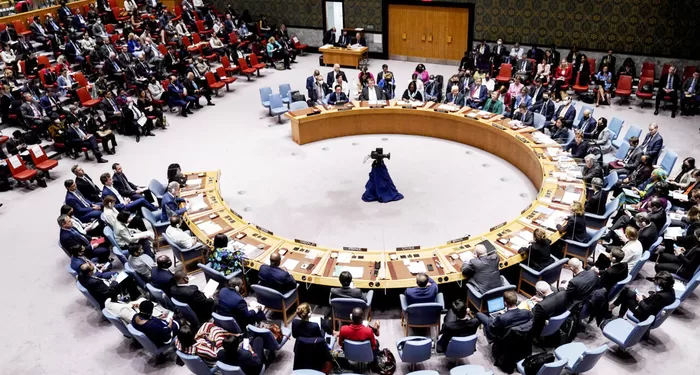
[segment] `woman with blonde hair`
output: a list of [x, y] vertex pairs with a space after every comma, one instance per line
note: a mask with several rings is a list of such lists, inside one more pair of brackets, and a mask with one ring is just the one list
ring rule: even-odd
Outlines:
[[309, 303], [303, 303], [298, 306], [296, 313], [299, 318], [292, 321], [292, 336], [296, 339], [301, 337], [312, 338], [319, 338], [324, 339], [325, 336], [323, 331], [332, 335], [332, 330], [326, 325], [323, 319], [321, 319], [321, 323], [324, 327], [323, 328], [316, 322], [310, 321], [311, 313], [311, 309]]
[[273, 36], [268, 39], [268, 43], [266, 47], [268, 55], [270, 59], [283, 59], [285, 69], [291, 69], [290, 65], [289, 56], [279, 43], [275, 39]]
[[567, 218], [564, 224], [557, 224], [556, 228], [561, 235], [561, 239], [571, 240], [573, 241], [585, 243], [589, 241], [590, 237], [586, 228], [586, 220], [584, 214], [584, 207], [580, 202], [576, 201], [572, 203], [572, 215]]

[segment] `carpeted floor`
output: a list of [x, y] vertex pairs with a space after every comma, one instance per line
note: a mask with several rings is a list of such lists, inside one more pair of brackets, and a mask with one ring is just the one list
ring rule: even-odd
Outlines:
[[[222, 193], [230, 206], [250, 220], [290, 237], [302, 238], [330, 246], [365, 246], [376, 248], [438, 242], [465, 234], [476, 234], [523, 208], [535, 193], [530, 183], [511, 166], [483, 152], [445, 141], [404, 136], [349, 137], [301, 146], [291, 142], [288, 120], [279, 125], [260, 104], [258, 89], [286, 83], [305, 94], [304, 81], [317, 68], [317, 54], [300, 58], [291, 71], [264, 70], [263, 76], [249, 83], [242, 79], [232, 85], [236, 90], [216, 99], [217, 107], [206, 107], [187, 119], [170, 117], [171, 128], [137, 142], [120, 136], [117, 156], [109, 156], [110, 162], [120, 162], [131, 180], [144, 185], [152, 178], [164, 180], [168, 163], [177, 162], [187, 171], [222, 169]], [[67, 258], [56, 245], [59, 230], [55, 221], [65, 193], [62, 180], [73, 177], [69, 168], [76, 162], [63, 158], [46, 189], [27, 190], [19, 189], [0, 194], [4, 265], [0, 280], [6, 291], [3, 295], [0, 364], [2, 374], [144, 374], [189, 373], [171, 360], [156, 366], [148, 353], [135, 347], [85, 302], [66, 271]], [[608, 352], [590, 374], [697, 374], [698, 318], [699, 300], [695, 295], [658, 329], [651, 333], [651, 339], [632, 348], [627, 356]], [[698, 117], [671, 118], [668, 110], [655, 117], [651, 108], [640, 109], [638, 103], [618, 107], [616, 99], [614, 106], [597, 108], [593, 116], [618, 117], [645, 129], [650, 122], [657, 122], [668, 147], [682, 156], [695, 156], [700, 142]], [[360, 205], [359, 199], [369, 166], [361, 164], [365, 154], [378, 145], [393, 153], [388, 166], [399, 188], [407, 197], [403, 202], [387, 205]], [[382, 324], [380, 342], [395, 352], [395, 341], [403, 336], [396, 308], [374, 312]], [[293, 340], [285, 346], [267, 372], [271, 374], [291, 374]], [[388, 61], [397, 78], [397, 91], [403, 92], [416, 63]], [[464, 362], [492, 367], [490, 349], [481, 333], [475, 354]], [[592, 325], [578, 339], [590, 347], [610, 342]], [[436, 356], [415, 369], [434, 369], [446, 374], [451, 365], [442, 357]], [[95, 180], [111, 165], [78, 161]], [[427, 65], [431, 74], [451, 75], [455, 67]], [[633, 284], [642, 291], [651, 290], [651, 284], [641, 279]], [[384, 61], [371, 61], [371, 71], [376, 74]], [[407, 364], [398, 364], [397, 375], [410, 372]], [[649, 263], [641, 273], [648, 277], [653, 271]], [[357, 75], [357, 71], [345, 69], [349, 78]], [[201, 285], [204, 277], [198, 276], [194, 282]], [[415, 219], [418, 215], [426, 217], [425, 223]], [[321, 68], [324, 77], [329, 68]]]

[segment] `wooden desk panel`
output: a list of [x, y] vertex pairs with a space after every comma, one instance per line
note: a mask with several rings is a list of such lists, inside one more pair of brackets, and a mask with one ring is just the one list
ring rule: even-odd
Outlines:
[[320, 47], [319, 50], [323, 55], [323, 59], [324, 65], [332, 65], [337, 63], [342, 66], [347, 66], [357, 68], [359, 68], [360, 62], [368, 53], [368, 47], [363, 47], [358, 49], [331, 47]]

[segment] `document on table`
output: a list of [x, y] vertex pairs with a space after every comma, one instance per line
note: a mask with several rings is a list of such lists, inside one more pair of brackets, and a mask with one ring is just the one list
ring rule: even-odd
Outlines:
[[299, 263], [299, 261], [292, 259], [287, 259], [282, 265], [282, 266], [280, 267], [285, 268], [290, 271], [293, 271]]
[[204, 198], [203, 194], [199, 194], [197, 195], [189, 198], [189, 210], [194, 212], [206, 209], [208, 208], [208, 206], [204, 200]]
[[423, 273], [427, 272], [427, 269], [423, 261], [413, 261], [415, 262], [410, 262], [409, 266], [408, 264], [408, 269], [410, 273], [415, 274]]
[[207, 298], [211, 298], [219, 287], [219, 283], [218, 281], [213, 279], [209, 279], [209, 280], [204, 288], [202, 292]]
[[349, 263], [351, 259], [352, 255], [351, 253], [339, 253], [337, 259], [336, 258], [336, 263]]
[[194, 179], [192, 180], [187, 180], [186, 182], [186, 186], [196, 186], [201, 185], [201, 179]]
[[550, 137], [540, 132], [533, 132], [535, 133], [531, 133], [535, 143], [546, 144], [555, 144], [559, 144]]
[[347, 271], [356, 279], [362, 278], [364, 273], [364, 268], [362, 267], [346, 266], [340, 266], [336, 265], [334, 268], [333, 277], [336, 277], [340, 275], [343, 271]]
[[312, 260], [323, 255], [322, 254], [320, 251], [316, 250], [309, 250], [309, 254], [308, 252], [305, 256], [305, 259], [309, 259]]
[[675, 240], [676, 238], [684, 235], [684, 230], [680, 227], [668, 227], [664, 235], [664, 238], [667, 239]]
[[220, 231], [221, 231], [222, 227], [219, 225], [211, 221], [207, 221], [202, 223], [197, 224], [198, 227], [208, 235], [212, 235]]
[[470, 260], [474, 258], [474, 256], [473, 252], [469, 251], [465, 251], [465, 252], [459, 254], [459, 257], [461, 261], [465, 263], [470, 261]]
[[563, 204], [571, 204], [575, 201], [577, 201], [581, 198], [579, 193], [569, 192], [565, 192], [561, 200], [562, 205]]
[[565, 212], [561, 211], [555, 211], [539, 224], [546, 228], [548, 228], [552, 230], [556, 230], [556, 225], [562, 222], [568, 218], [569, 214]]
[[510, 238], [510, 242], [513, 248], [517, 249], [522, 248], [526, 248], [530, 246], [530, 243], [519, 236], [514, 236]]
[[441, 110], [450, 111], [454, 111], [458, 109], [455, 106], [447, 104], [440, 104], [437, 109]]
[[624, 188], [622, 189], [625, 194], [625, 196], [629, 197], [633, 197], [638, 198], [640, 197], [638, 193], [630, 189]]
[[518, 236], [529, 243], [533, 241], [533, 233], [529, 231], [525, 230], [523, 230], [518, 233]]

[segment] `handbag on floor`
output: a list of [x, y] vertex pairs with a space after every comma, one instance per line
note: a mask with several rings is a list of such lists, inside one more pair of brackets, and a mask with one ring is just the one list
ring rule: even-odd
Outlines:
[[389, 349], [385, 348], [380, 350], [375, 359], [373, 363], [373, 371], [381, 375], [392, 375], [396, 370], [396, 362], [395, 358], [393, 354]]
[[531, 355], [524, 359], [523, 363], [523, 367], [525, 371], [525, 375], [537, 375], [541, 368], [547, 363], [551, 363], [555, 361], [555, 357], [554, 354], [547, 352], [542, 352], [535, 354]]
[[278, 343], [282, 343], [283, 335], [281, 331], [280, 326], [274, 323], [270, 322], [261, 322], [260, 325], [261, 328], [268, 329], [272, 334]]

